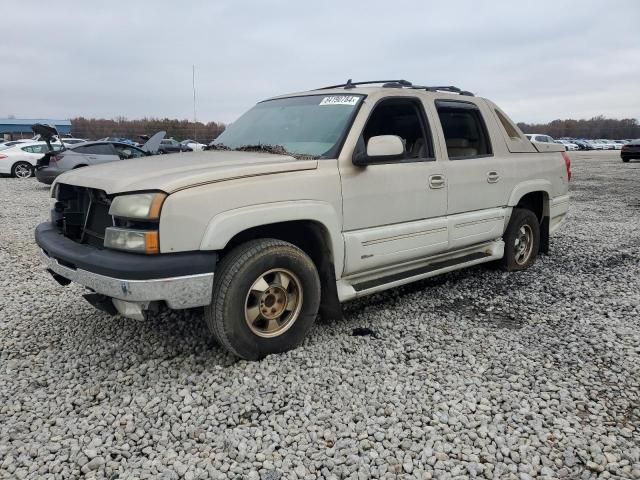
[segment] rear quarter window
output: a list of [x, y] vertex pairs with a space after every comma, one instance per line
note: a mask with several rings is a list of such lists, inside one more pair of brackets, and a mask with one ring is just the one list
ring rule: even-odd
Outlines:
[[458, 101], [444, 101], [436, 100], [436, 107], [444, 135], [448, 153], [449, 159], [461, 159], [481, 157], [492, 155], [492, 149], [485, 122], [478, 107], [473, 103]]

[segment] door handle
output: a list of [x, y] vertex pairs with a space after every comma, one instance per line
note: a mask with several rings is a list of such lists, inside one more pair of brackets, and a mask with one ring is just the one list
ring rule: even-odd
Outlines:
[[430, 188], [435, 189], [440, 189], [444, 187], [445, 185], [445, 178], [444, 176], [439, 174], [434, 174], [436, 175], [431, 175], [429, 178], [429, 184]]
[[487, 178], [488, 183], [496, 183], [499, 181], [500, 177], [497, 172], [493, 171], [489, 172], [488, 171]]

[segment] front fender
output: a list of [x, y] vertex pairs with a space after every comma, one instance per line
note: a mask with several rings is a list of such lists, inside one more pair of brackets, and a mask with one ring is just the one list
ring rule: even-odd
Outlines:
[[337, 279], [343, 270], [344, 258], [344, 242], [341, 231], [341, 224], [338, 214], [329, 203], [318, 201], [307, 200], [303, 201], [287, 201], [247, 206], [222, 212], [212, 218], [206, 229], [200, 245], [200, 250], [222, 250], [234, 236], [250, 228], [282, 222], [302, 220], [313, 221], [322, 224], [328, 232], [331, 240], [331, 247]]

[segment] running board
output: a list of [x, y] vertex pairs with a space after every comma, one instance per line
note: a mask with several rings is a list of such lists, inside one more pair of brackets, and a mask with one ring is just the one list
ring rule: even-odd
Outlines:
[[477, 248], [463, 255], [435, 260], [427, 264], [404, 271], [391, 273], [377, 278], [350, 282], [346, 279], [338, 280], [338, 289], [340, 301], [345, 301], [409, 283], [468, 267], [502, 258], [504, 251], [504, 243], [501, 241], [492, 243], [491, 248], [485, 248], [479, 252]]

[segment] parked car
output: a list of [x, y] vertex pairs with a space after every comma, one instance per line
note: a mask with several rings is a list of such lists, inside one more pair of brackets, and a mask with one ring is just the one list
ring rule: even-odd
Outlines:
[[342, 302], [432, 276], [486, 262], [497, 262], [507, 271], [524, 270], [533, 264], [539, 251], [548, 252], [550, 236], [564, 221], [569, 205], [570, 160], [562, 145], [528, 141], [506, 114], [490, 101], [452, 87], [422, 87], [403, 81], [344, 84], [261, 101], [226, 129], [214, 142], [213, 151], [111, 163], [70, 172], [57, 179], [52, 188], [56, 203], [50, 220], [37, 227], [35, 236], [47, 268], [62, 285], [75, 282], [91, 289], [86, 298], [96, 307], [140, 320], [147, 309], [205, 307], [205, 320], [220, 345], [239, 357], [255, 359], [296, 347], [309, 332], [318, 314], [340, 318]]
[[572, 151], [579, 150], [579, 146], [576, 144], [567, 140], [555, 140], [555, 142], [564, 145], [568, 151]]
[[193, 151], [200, 151], [204, 150], [207, 145], [198, 142], [190, 139], [188, 139], [180, 142], [180, 144], [189, 148]]
[[541, 134], [525, 134], [525, 135], [529, 140], [533, 142], [533, 141], [543, 143], [556, 143], [556, 141], [551, 137], [547, 135]]
[[52, 149], [58, 152], [62, 147], [58, 144], [54, 144], [50, 146], [45, 142], [31, 141], [26, 142], [20, 141], [13, 144], [7, 148], [0, 151], [0, 174], [7, 175], [18, 178], [27, 178], [32, 176], [37, 162], [44, 155]]
[[[62, 142], [66, 145], [73, 145], [86, 142], [88, 140], [79, 138], [69, 137], [62, 136]], [[61, 143], [60, 136], [55, 135], [50, 139], [50, 143]], [[45, 141], [39, 133], [33, 137], [33, 140], [38, 141]]]
[[33, 142], [33, 140], [29, 139], [22, 139], [18, 140], [8, 141], [0, 143], [0, 150], [4, 150], [18, 144], [23, 144]]
[[163, 154], [183, 152], [189, 152], [193, 151], [191, 148], [178, 142], [174, 139], [163, 139], [160, 144], [158, 151], [159, 154]]
[[606, 149], [604, 144], [600, 142], [593, 140], [586, 140], [585, 142], [588, 144], [591, 150], [604, 150]]
[[579, 150], [592, 150], [593, 148], [589, 143], [583, 140], [571, 140], [571, 142], [578, 146]]
[[622, 161], [626, 163], [633, 159], [640, 159], [640, 138], [627, 143], [621, 147], [621, 155]]
[[159, 143], [165, 132], [159, 132], [140, 148], [127, 143], [95, 141], [71, 146], [63, 150], [41, 156], [36, 165], [36, 177], [41, 183], [50, 184], [61, 174], [70, 170], [120, 160], [126, 160], [145, 157], [156, 153]]
[[596, 142], [602, 145], [604, 150], [612, 150], [616, 148], [616, 143], [615, 145], [612, 141], [605, 139], [597, 139], [593, 141]]

